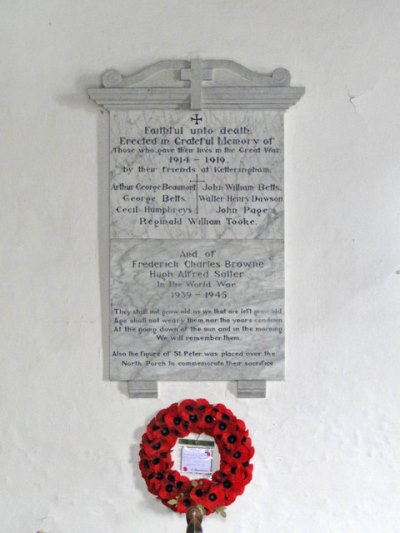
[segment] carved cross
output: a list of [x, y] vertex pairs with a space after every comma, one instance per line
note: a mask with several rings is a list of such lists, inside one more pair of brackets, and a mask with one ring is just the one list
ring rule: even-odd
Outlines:
[[203, 62], [199, 59], [195, 59], [191, 61], [191, 67], [188, 69], [181, 69], [181, 80], [190, 81], [191, 85], [190, 89], [191, 97], [191, 109], [197, 110], [201, 109], [202, 105], [202, 81], [212, 81], [212, 68], [202, 68], [201, 63]]

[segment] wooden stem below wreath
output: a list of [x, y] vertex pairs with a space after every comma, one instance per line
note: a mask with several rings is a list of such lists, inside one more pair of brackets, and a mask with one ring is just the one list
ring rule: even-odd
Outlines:
[[186, 533], [203, 533], [203, 530], [201, 524], [203, 517], [203, 512], [198, 506], [194, 506], [189, 508], [186, 514], [187, 524], [188, 522]]

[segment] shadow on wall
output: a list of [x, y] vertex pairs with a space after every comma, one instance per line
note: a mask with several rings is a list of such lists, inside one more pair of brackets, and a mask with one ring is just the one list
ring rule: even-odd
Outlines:
[[79, 109], [101, 114], [108, 115], [107, 111], [99, 108], [96, 104], [89, 99], [87, 92], [89, 88], [98, 87], [101, 85], [101, 80], [98, 73], [91, 75], [82, 75], [77, 77], [75, 86], [77, 91], [72, 94], [66, 94], [56, 95], [54, 99], [58, 104], [71, 110]]
[[[96, 171], [98, 196], [98, 231], [99, 265], [98, 265], [100, 285], [101, 319], [103, 363], [103, 381], [109, 381], [109, 252], [109, 152], [109, 113], [100, 107], [89, 99], [88, 88], [99, 87], [101, 83], [99, 73], [91, 75], [81, 75], [76, 78], [76, 93], [59, 95], [54, 98], [57, 103], [72, 110], [81, 110], [88, 111], [97, 116], [97, 167]], [[127, 396], [126, 383], [122, 383], [120, 390]]]

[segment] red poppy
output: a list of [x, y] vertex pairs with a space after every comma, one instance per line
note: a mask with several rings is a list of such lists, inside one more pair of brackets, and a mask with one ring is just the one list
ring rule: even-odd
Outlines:
[[223, 404], [217, 404], [214, 406], [215, 418], [218, 420], [223, 420], [226, 422], [228, 422], [232, 420], [236, 420], [236, 418], [233, 414], [231, 410], [227, 409]]
[[235, 464], [239, 463], [242, 464], [248, 462], [254, 454], [254, 448], [245, 446], [241, 444], [230, 450], [226, 455], [226, 461], [231, 464]]
[[238, 446], [238, 444], [241, 444], [242, 439], [242, 435], [236, 431], [234, 426], [232, 426], [234, 425], [228, 426], [226, 430], [221, 434], [221, 441], [227, 449], [231, 450], [235, 450]]
[[182, 411], [178, 408], [176, 404], [173, 404], [172, 408], [164, 415], [165, 427], [167, 427], [170, 431], [174, 432], [178, 436], [185, 436], [188, 432], [187, 427], [183, 426], [186, 420], [182, 417]]
[[205, 496], [210, 488], [212, 484], [210, 480], [204, 479], [198, 482], [196, 481], [194, 487], [192, 482], [192, 488], [190, 492], [190, 496], [195, 505], [203, 505]]
[[186, 513], [189, 508], [194, 505], [195, 505], [195, 502], [187, 495], [185, 495], [181, 497], [180, 496], [177, 502], [176, 507], [177, 512], [182, 513]]
[[196, 424], [198, 429], [208, 434], [211, 432], [216, 422], [215, 415], [213, 411], [212, 406], [206, 406], [205, 409], [199, 412], [199, 418], [197, 424]]
[[156, 424], [152, 423], [147, 426], [146, 439], [143, 439], [144, 443], [148, 443], [151, 444], [153, 440], [161, 439], [166, 442], [170, 444], [171, 448], [175, 442], [177, 438], [177, 434], [174, 429], [170, 429], [165, 423], [161, 424]]
[[208, 491], [205, 495], [203, 499], [203, 504], [207, 511], [214, 512], [216, 508], [220, 507], [225, 505], [225, 490], [221, 484], [215, 483], [211, 485]]
[[198, 405], [196, 400], [189, 399], [185, 399], [187, 400], [183, 400], [179, 405], [179, 408], [184, 410], [186, 409], [189, 411], [194, 411]]
[[220, 471], [225, 474], [225, 478], [230, 480], [232, 489], [237, 492], [242, 487], [249, 483], [252, 478], [253, 465], [251, 465], [244, 467], [240, 465], [225, 464], [220, 466]]
[[200, 412], [204, 411], [207, 408], [212, 408], [212, 407], [206, 399], [202, 398], [196, 400], [196, 410]]
[[[164, 418], [166, 413], [167, 414], [171, 406], [170, 407], [160, 410], [157, 414], [155, 418], [156, 421], [162, 424], [164, 423]], [[179, 405], [176, 403], [172, 405]]]
[[158, 497], [163, 500], [164, 499], [169, 500], [175, 498], [179, 495], [179, 491], [173, 483], [166, 481], [164, 481], [160, 487], [160, 488], [158, 492]]

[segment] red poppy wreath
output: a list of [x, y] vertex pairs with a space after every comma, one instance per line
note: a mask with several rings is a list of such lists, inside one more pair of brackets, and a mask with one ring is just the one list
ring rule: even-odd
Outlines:
[[[234, 502], [237, 496], [242, 494], [246, 485], [251, 481], [253, 466], [250, 461], [254, 454], [254, 450], [244, 422], [234, 416], [232, 412], [222, 404], [211, 405], [206, 399], [191, 400], [187, 399], [158, 412], [148, 425], [141, 442], [139, 467], [150, 493], [158, 497], [164, 505], [179, 513], [185, 513], [193, 506], [199, 507], [205, 515], [218, 512], [224, 515], [224, 507]], [[192, 480], [173, 469], [173, 461], [171, 457], [171, 451], [177, 440], [188, 435], [190, 433], [207, 434], [215, 439], [220, 455], [220, 469], [214, 472], [211, 479], [207, 478]]]

